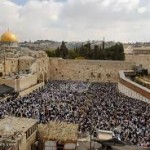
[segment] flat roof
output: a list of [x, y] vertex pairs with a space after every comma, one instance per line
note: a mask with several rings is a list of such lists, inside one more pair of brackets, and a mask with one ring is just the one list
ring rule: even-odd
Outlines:
[[37, 123], [37, 120], [33, 119], [23, 118], [19, 117], [5, 116], [5, 118], [4, 119], [0, 119], [0, 133], [2, 136], [13, 135], [14, 135], [14, 132], [25, 132], [32, 126]]
[[77, 141], [78, 125], [79, 124], [74, 124], [63, 122], [52, 122], [52, 121], [47, 124], [42, 124], [38, 125], [38, 129], [40, 136], [43, 139], [41, 140], [47, 141], [51, 140], [54, 141], [65, 142], [63, 143], [68, 142], [75, 142]]

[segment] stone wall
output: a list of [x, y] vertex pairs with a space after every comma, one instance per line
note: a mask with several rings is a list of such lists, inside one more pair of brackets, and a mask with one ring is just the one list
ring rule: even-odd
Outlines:
[[26, 147], [27, 143], [26, 145], [26, 134], [24, 133], [22, 133], [22, 138], [20, 140], [18, 137], [18, 141], [16, 142], [18, 142], [18, 146], [19, 150], [27, 150]]
[[4, 61], [3, 57], [0, 61], [0, 72], [4, 75], [2, 76], [8, 75], [6, 76], [11, 76], [15, 74], [22, 73], [27, 73], [27, 71], [28, 71], [33, 74], [36, 73], [38, 74], [38, 78], [42, 73], [44, 75], [44, 79], [47, 80], [47, 74], [49, 71], [49, 57], [43, 57], [35, 58], [28, 56], [22, 56], [24, 57], [12, 58], [6, 58], [5, 61], [5, 64]]
[[36, 59], [36, 65], [37, 69], [36, 67], [37, 73], [38, 81], [43, 82], [43, 81], [47, 81], [49, 76], [48, 74], [50, 73], [49, 68], [49, 57], [44, 57], [42, 58]]
[[30, 67], [33, 63], [35, 60], [34, 58], [27, 56], [23, 56], [25, 57], [20, 57], [18, 63], [18, 68], [19, 72], [22, 71], [23, 72], [30, 69]]
[[19, 95], [23, 97], [23, 96], [28, 95], [28, 94], [33, 92], [33, 91], [38, 89], [44, 86], [44, 82], [37, 84], [27, 89], [20, 92]]
[[21, 91], [26, 89], [32, 86], [37, 84], [37, 76], [36, 74], [34, 75], [26, 75], [22, 76], [18, 79], [10, 78], [4, 78], [6, 79], [0, 78], [0, 84], [4, 84], [11, 87], [15, 89], [15, 91]]
[[10, 79], [6, 79], [0, 78], [0, 85], [3, 84], [4, 84], [13, 88], [16, 89], [16, 80]]
[[34, 75], [30, 75], [22, 77], [19, 79], [17, 79], [17, 90], [20, 91], [21, 91], [30, 87], [37, 84], [37, 75], [36, 74]]
[[132, 69], [134, 63], [130, 62], [120, 61], [111, 61], [105, 60], [107, 61], [97, 60], [98, 61], [92, 60], [66, 60], [59, 58], [60, 59], [54, 58], [50, 58], [49, 69], [50, 70], [49, 79], [54, 80], [79, 80], [86, 81], [88, 80], [92, 82], [109, 82], [107, 81], [113, 82], [117, 82], [118, 78], [118, 74], [119, 70], [123, 70]]
[[[12, 75], [10, 74], [18, 72], [18, 59], [10, 58], [6, 58], [5, 63], [5, 67], [2, 68], [5, 69], [5, 75]], [[3, 70], [3, 72], [4, 72], [4, 71]]]
[[4, 60], [1, 60], [0, 65], [0, 72], [5, 73], [5, 75], [10, 75], [15, 74], [19, 72], [26, 72], [26, 70], [30, 70], [30, 67], [34, 61], [35, 60], [31, 57], [21, 57], [19, 58], [6, 58], [5, 63], [5, 67], [4, 64]]
[[118, 88], [120, 92], [130, 97], [141, 100], [145, 102], [150, 103], [150, 90], [147, 88], [136, 83], [132, 81], [127, 78], [126, 78], [125, 74], [129, 72], [121, 71], [119, 71], [119, 77]]
[[143, 55], [145, 54], [138, 55], [130, 54], [126, 54], [125, 59], [126, 57], [126, 61], [136, 62], [134, 63], [137, 65], [143, 64], [142, 65], [143, 67], [148, 69], [150, 74], [150, 54], [147, 54]]
[[27, 142], [26, 146], [26, 150], [32, 150], [31, 147], [31, 145], [35, 143], [36, 139], [36, 137], [37, 129], [29, 138], [28, 140], [27, 138], [26, 144]]

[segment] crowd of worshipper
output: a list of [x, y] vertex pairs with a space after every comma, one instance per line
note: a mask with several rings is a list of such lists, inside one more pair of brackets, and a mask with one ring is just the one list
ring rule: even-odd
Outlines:
[[44, 87], [24, 97], [18, 97], [14, 99], [8, 99], [7, 102], [0, 102], [0, 116], [10, 115], [18, 117], [24, 117], [37, 119], [39, 123], [46, 123], [49, 121], [66, 121], [64, 122], [79, 124], [79, 132], [83, 133], [87, 133], [94, 134], [98, 130], [106, 130], [113, 131], [114, 136], [119, 140], [131, 143], [138, 146], [146, 147], [150, 147], [150, 105], [146, 103], [123, 95], [118, 92], [116, 83], [96, 83], [68, 81], [49, 81]]

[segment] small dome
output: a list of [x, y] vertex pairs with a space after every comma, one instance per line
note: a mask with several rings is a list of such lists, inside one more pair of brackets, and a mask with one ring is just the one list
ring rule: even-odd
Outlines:
[[11, 32], [8, 31], [4, 33], [1, 35], [1, 37], [0, 41], [3, 42], [18, 42], [16, 36], [16, 35]]

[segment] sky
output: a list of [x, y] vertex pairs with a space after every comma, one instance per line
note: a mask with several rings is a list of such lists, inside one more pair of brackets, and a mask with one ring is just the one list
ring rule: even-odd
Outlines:
[[8, 29], [15, 33], [20, 41], [29, 40], [33, 41], [38, 40], [50, 40], [63, 41], [61, 40], [70, 41], [77, 41], [98, 40], [102, 40], [103, 36], [108, 41], [134, 42], [137, 41], [146, 42], [150, 41], [150, 0], [0, 0], [0, 34], [8, 30]]

